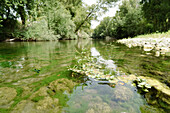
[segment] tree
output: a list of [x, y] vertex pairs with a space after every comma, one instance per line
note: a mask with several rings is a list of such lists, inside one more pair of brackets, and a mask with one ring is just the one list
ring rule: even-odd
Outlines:
[[141, 2], [143, 5], [142, 9], [144, 13], [144, 15], [147, 20], [147, 22], [153, 25], [153, 31], [167, 31], [170, 27], [169, 23], [170, 15], [170, 1], [168, 0], [142, 0]]
[[114, 17], [110, 18], [104, 18], [104, 19], [100, 24], [94, 31], [95, 31], [93, 37], [96, 37], [94, 36], [105, 38], [103, 37], [108, 36], [116, 38], [132, 37], [143, 33], [142, 29], [145, 27], [144, 20], [143, 16], [142, 15], [141, 5], [139, 4], [139, 0], [124, 0], [123, 2], [122, 0], [122, 5], [119, 6], [119, 10]]
[[92, 4], [94, 5], [88, 7], [88, 12], [87, 10], [88, 13], [87, 14], [78, 26], [75, 31], [76, 32], [81, 28], [86, 21], [88, 21], [89, 17], [90, 18], [96, 19], [99, 14], [100, 16], [102, 12], [103, 13], [107, 11], [109, 7], [111, 7], [113, 4], [114, 3], [118, 1], [119, 0], [98, 0], [96, 4]]
[[23, 26], [24, 25], [26, 24], [26, 21], [29, 15], [31, 15], [33, 11], [34, 8], [37, 7], [37, 2], [40, 2], [37, 0], [1, 0], [0, 5], [0, 13], [3, 21], [10, 19], [14, 19], [21, 18]]

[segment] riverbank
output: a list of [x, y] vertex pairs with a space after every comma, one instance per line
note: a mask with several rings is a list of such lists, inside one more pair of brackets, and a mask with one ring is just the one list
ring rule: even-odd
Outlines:
[[170, 29], [168, 32], [164, 33], [157, 33], [145, 35], [141, 35], [133, 38], [123, 39], [116, 41], [119, 43], [124, 44], [128, 47], [130, 48], [135, 47], [142, 47], [144, 51], [148, 52], [153, 51], [155, 55], [156, 56], [158, 57], [162, 55], [169, 56], [170, 56]]

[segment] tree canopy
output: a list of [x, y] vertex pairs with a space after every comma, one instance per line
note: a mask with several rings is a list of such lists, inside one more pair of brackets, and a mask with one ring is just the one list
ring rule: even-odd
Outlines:
[[[17, 38], [23, 40], [46, 40], [69, 39], [75, 39], [79, 37], [89, 37], [91, 33], [91, 20], [97, 20], [97, 17], [105, 13], [109, 9], [107, 8], [113, 7], [118, 0], [99, 0], [94, 4], [90, 6], [84, 4], [82, 0], [1, 0], [0, 5], [0, 40], [4, 40], [6, 38]], [[106, 17], [94, 31], [93, 38], [104, 38], [105, 36], [109, 36], [115, 38], [132, 37], [140, 34], [144, 34], [154, 32], [162, 32], [167, 31], [170, 27], [169, 21], [170, 15], [170, 4], [169, 0], [123, 0], [121, 6], [120, 4], [119, 9], [114, 17]]]
[[119, 9], [114, 17], [108, 17], [103, 19], [103, 21], [101, 21], [100, 25], [96, 27], [93, 34], [93, 38], [103, 38], [107, 36], [109, 36], [117, 39], [122, 38], [133, 37], [137, 35], [150, 33], [158, 31], [158, 32], [162, 32], [166, 31], [170, 28], [169, 23], [170, 2], [167, 0], [123, 0], [121, 6], [120, 4]]
[[[57, 38], [55, 39], [76, 39], [78, 35], [79, 34], [83, 34], [87, 35], [90, 34], [90, 30], [91, 22], [92, 19], [96, 19], [97, 15], [97, 11], [98, 13], [102, 13], [104, 12], [110, 7], [118, 0], [98, 0], [97, 3], [92, 5], [93, 6], [88, 6], [83, 3], [82, 0], [1, 0], [0, 5], [0, 26], [1, 24], [0, 32], [0, 36], [6, 38], [17, 38], [25, 40], [30, 40], [28, 39], [35, 40], [37, 39], [44, 40], [48, 39], [44, 37], [49, 37], [49, 40], [53, 39]], [[20, 18], [21, 22], [18, 21]], [[50, 39], [50, 37], [53, 37], [53, 38]], [[0, 39], [1, 40], [3, 40], [3, 38]]]

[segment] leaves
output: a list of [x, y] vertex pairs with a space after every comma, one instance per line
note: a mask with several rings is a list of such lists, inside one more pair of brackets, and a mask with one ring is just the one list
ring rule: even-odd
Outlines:
[[169, 23], [165, 21], [169, 18], [169, 14], [168, 12], [170, 7], [168, 7], [169, 2], [166, 0], [160, 1], [162, 0], [156, 0], [158, 1], [152, 0], [143, 0], [142, 4], [140, 4], [140, 0], [124, 0], [123, 2], [122, 0], [122, 5], [119, 6], [119, 9], [114, 17], [107, 17], [102, 20], [104, 21], [101, 21], [99, 26], [96, 27], [93, 34], [93, 38], [104, 38], [107, 36], [109, 36], [117, 39], [124, 38], [133, 37], [137, 35], [151, 33], [151, 32], [162, 31], [167, 31], [169, 28]]

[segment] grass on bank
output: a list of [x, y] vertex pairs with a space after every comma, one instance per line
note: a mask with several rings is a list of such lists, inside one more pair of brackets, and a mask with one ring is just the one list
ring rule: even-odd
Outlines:
[[150, 34], [140, 35], [133, 38], [170, 38], [170, 30], [168, 32], [158, 33], [154, 33]]

